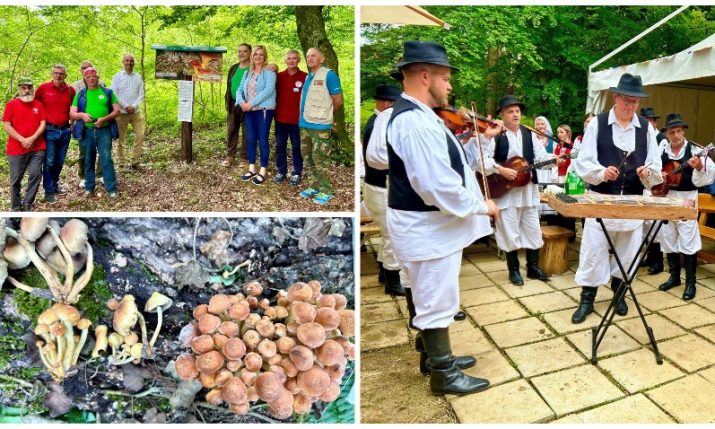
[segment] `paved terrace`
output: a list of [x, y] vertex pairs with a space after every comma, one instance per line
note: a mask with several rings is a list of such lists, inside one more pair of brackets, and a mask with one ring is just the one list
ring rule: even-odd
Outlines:
[[[714, 423], [715, 416], [715, 264], [701, 265], [697, 269], [698, 292], [695, 300], [688, 303], [681, 300], [682, 286], [665, 293], [656, 289], [669, 274], [649, 275], [642, 269], [633, 286], [648, 321], [653, 330], [665, 362], [657, 366], [646, 333], [629, 298], [629, 314], [625, 317], [616, 317], [599, 349], [597, 366], [590, 364], [591, 329], [601, 318], [592, 313], [583, 324], [572, 325], [569, 318], [577, 306], [580, 290], [573, 281], [578, 255], [578, 240], [570, 249], [570, 271], [547, 282], [529, 280], [525, 278], [524, 255], [520, 255], [526, 285], [517, 288], [508, 282], [505, 262], [493, 248], [482, 244], [465, 248], [460, 279], [460, 305], [469, 318], [450, 327], [454, 353], [478, 357], [477, 365], [466, 373], [490, 379], [491, 385], [486, 391], [466, 396], [433, 396], [429, 389], [429, 378], [419, 374], [418, 355], [414, 350], [414, 333], [406, 327], [407, 313], [405, 301], [386, 296], [377, 281], [377, 267], [371, 247], [361, 257], [361, 421], [365, 423], [434, 423], [451, 422], [474, 423]], [[597, 298], [596, 313], [603, 315], [613, 294], [608, 287], [601, 287]]]

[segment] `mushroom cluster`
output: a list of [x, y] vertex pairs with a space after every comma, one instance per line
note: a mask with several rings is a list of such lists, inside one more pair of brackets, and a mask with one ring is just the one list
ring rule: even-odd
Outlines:
[[[146, 303], [143, 311], [150, 312], [156, 312], [158, 317], [157, 325], [151, 339], [148, 341], [145, 318], [139, 310], [133, 295], [126, 295], [120, 300], [113, 298], [107, 302], [107, 307], [114, 312], [112, 323], [114, 331], [108, 335], [108, 328], [104, 325], [98, 326], [95, 330], [95, 348], [92, 355], [98, 357], [100, 351], [106, 351], [108, 345], [112, 350], [112, 358], [111, 362], [115, 365], [123, 365], [131, 362], [140, 363], [143, 353], [148, 357], [153, 356], [153, 347], [159, 335], [161, 329], [163, 312], [171, 306], [174, 301], [159, 292], [154, 292]], [[141, 343], [138, 335], [134, 330], [138, 323], [141, 334]]]
[[[42, 361], [55, 381], [59, 382], [63, 380], [70, 368], [76, 365], [81, 351], [85, 344], [91, 322], [87, 319], [81, 317], [79, 311], [71, 305], [61, 303], [57, 303], [45, 311], [38, 317], [38, 323], [34, 331], [37, 336], [43, 339], [36, 342]], [[81, 332], [78, 336], [75, 332], [75, 328]]]
[[260, 400], [268, 403], [270, 413], [276, 418], [285, 419], [294, 414], [308, 413], [315, 401], [333, 402], [339, 396], [341, 382], [348, 361], [355, 358], [355, 346], [348, 338], [354, 336], [354, 310], [346, 309], [347, 299], [341, 294], [320, 294], [321, 283], [314, 280], [307, 283], [300, 282], [280, 291], [273, 307], [267, 298], [260, 298], [264, 288], [256, 281], [247, 282], [240, 293], [233, 295], [218, 294], [211, 297], [209, 303], [197, 306], [193, 312], [197, 333], [191, 340], [191, 353], [180, 355], [176, 361], [177, 374], [184, 380], [197, 380], [210, 391], [206, 394], [206, 401], [216, 405], [226, 402], [234, 413], [242, 415], [249, 411], [250, 403]]

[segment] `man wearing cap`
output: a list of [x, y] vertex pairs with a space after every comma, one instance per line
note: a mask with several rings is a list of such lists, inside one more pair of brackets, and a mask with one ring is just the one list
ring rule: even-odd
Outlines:
[[[34, 99], [34, 87], [32, 79], [28, 77], [21, 77], [18, 81], [18, 96], [7, 103], [3, 115], [3, 130], [9, 135], [6, 150], [10, 172], [11, 202], [11, 211], [31, 211], [34, 200], [40, 184], [44, 159], [45, 143], [43, 135], [45, 128], [46, 121], [44, 108], [40, 102]], [[28, 172], [28, 184], [24, 199], [21, 196], [21, 185], [23, 177], [26, 171]]]
[[[655, 131], [650, 122], [636, 114], [640, 99], [648, 96], [643, 90], [640, 76], [635, 76], [627, 73], [621, 76], [617, 87], [610, 87], [615, 105], [607, 112], [600, 113], [590, 123], [585, 132], [579, 155], [573, 162], [575, 172], [596, 192], [605, 194], [628, 195], [642, 195], [644, 190], [662, 182], [660, 173], [661, 165]], [[598, 287], [607, 283], [612, 278], [611, 287], [615, 294], [622, 284], [622, 274], [615, 260], [610, 257], [608, 243], [604, 232], [594, 218], [586, 218], [583, 229], [578, 270], [574, 281], [582, 288], [579, 305], [572, 317], [572, 322], [576, 324], [584, 321], [588, 314], [592, 313]], [[624, 267], [629, 268], [641, 244], [643, 221], [631, 219], [602, 219]], [[616, 314], [623, 316], [629, 311], [624, 298], [616, 305]]]
[[[649, 247], [647, 250], [647, 254], [641, 263], [641, 266], [648, 266], [648, 273], [652, 275], [661, 273], [664, 269], [664, 264], [663, 255], [660, 244], [660, 240], [662, 235], [662, 228], [661, 230], [653, 243]], [[656, 140], [660, 148], [663, 143], [667, 144], [667, 138], [665, 134], [659, 131], [657, 121], [660, 117], [656, 115], [654, 108], [650, 107], [640, 109], [640, 116], [646, 118], [657, 132]], [[643, 230], [648, 231], [652, 222], [651, 220], [645, 220]], [[644, 195], [650, 195], [650, 190], [644, 190]]]
[[68, 192], [60, 188], [59, 180], [70, 142], [70, 121], [69, 114], [71, 104], [75, 94], [74, 88], [65, 82], [66, 74], [66, 67], [61, 64], [55, 64], [52, 68], [52, 79], [40, 85], [35, 94], [35, 99], [44, 105], [46, 117], [46, 127], [44, 135], [46, 146], [43, 173], [43, 184], [45, 195], [45, 201], [51, 204], [56, 203], [56, 195]]
[[400, 89], [391, 85], [377, 85], [375, 92], [375, 110], [368, 120], [365, 127], [362, 147], [365, 164], [365, 182], [363, 188], [364, 201], [374, 220], [380, 229], [382, 239], [377, 251], [377, 259], [380, 271], [378, 276], [384, 284], [384, 289], [386, 294], [401, 296], [406, 294], [400, 279], [399, 263], [393, 251], [386, 223], [387, 193], [387, 165], [381, 165], [377, 168], [373, 167], [370, 161], [372, 155], [381, 149], [386, 158], [386, 146], [384, 142], [387, 123], [392, 112], [392, 106], [400, 96]]
[[118, 159], [120, 164], [126, 164], [124, 149], [129, 125], [131, 125], [135, 135], [131, 167], [135, 169], [140, 166], [142, 150], [145, 134], [145, 123], [140, 111], [140, 107], [144, 100], [145, 95], [143, 78], [138, 74], [133, 72], [135, 61], [134, 56], [130, 54], [125, 54], [122, 59], [123, 69], [112, 78], [112, 88], [116, 95], [120, 106], [120, 115], [116, 118], [119, 134], [117, 143], [118, 149]]
[[336, 73], [323, 65], [325, 59], [321, 50], [313, 46], [306, 52], [306, 61], [309, 71], [305, 81], [301, 99], [301, 106], [299, 120], [302, 141], [301, 152], [310, 169], [311, 182], [308, 188], [300, 192], [300, 198], [314, 198], [314, 202], [320, 205], [326, 205], [333, 197], [333, 188], [330, 180], [331, 168], [337, 150], [336, 143], [331, 140], [331, 132], [333, 125], [333, 114], [342, 106], [344, 101], [340, 81]]
[[[518, 249], [525, 249], [526, 257], [527, 277], [532, 279], [547, 280], [550, 276], [538, 267], [539, 249], [544, 245], [540, 229], [539, 210], [540, 201], [536, 174], [532, 174], [532, 182], [522, 187], [514, 187], [504, 195], [495, 199], [499, 212], [499, 217], [495, 224], [496, 228], [495, 235], [497, 246], [505, 252], [510, 283], [521, 287], [524, 283], [519, 270]], [[484, 166], [486, 175], [498, 174], [510, 181], [517, 177], [517, 171], [502, 165], [509, 159], [515, 156], [523, 157], [531, 164], [553, 158], [539, 141], [532, 138], [532, 132], [520, 124], [522, 114], [525, 110], [525, 105], [512, 95], [506, 95], [499, 100], [499, 110], [504, 128], [504, 132], [498, 127], [490, 127], [480, 135], [485, 154]], [[478, 162], [479, 152], [471, 150]]]
[[111, 89], [98, 86], [99, 74], [95, 68], [91, 67], [84, 70], [84, 78], [87, 86], [79, 91], [75, 97], [70, 112], [70, 117], [76, 121], [73, 127], [73, 137], [80, 141], [80, 145], [83, 147], [85, 166], [85, 197], [91, 196], [95, 189], [95, 161], [98, 156], [103, 172], [104, 184], [110, 199], [118, 198], [116, 174], [112, 158], [112, 140], [118, 138], [117, 125], [115, 119], [120, 113], [119, 103], [115, 93]]
[[396, 66], [402, 68], [404, 91], [394, 106], [387, 128], [387, 147], [389, 162], [389, 183], [387, 224], [394, 251], [410, 283], [415, 309], [414, 326], [421, 331], [416, 338], [416, 347], [423, 353], [421, 360], [430, 371], [430, 387], [435, 394], [465, 394], [481, 391], [490, 384], [487, 380], [466, 375], [461, 371], [476, 364], [474, 357], [457, 357], [452, 354], [448, 328], [459, 308], [459, 276], [463, 248], [491, 232], [487, 216], [497, 216], [498, 210], [492, 201], [485, 201], [459, 142], [432, 109], [446, 106], [451, 89], [450, 74], [458, 68], [449, 65], [444, 47], [433, 42], [410, 41], [405, 43], [403, 59]]
[[[84, 60], [80, 66], [80, 76], [82, 77], [71, 84], [77, 94], [81, 89], [86, 88], [86, 84], [84, 76], [84, 72], [86, 69], [94, 67], [92, 62], [88, 60]], [[80, 178], [80, 188], [85, 188], [85, 174], [84, 151], [81, 145], [79, 146], [78, 174]], [[100, 163], [96, 163], [96, 176], [98, 176], [97, 181], [102, 181], [102, 168]], [[98, 83], [100, 87], [106, 87], [105, 83], [100, 79]]]
[[[667, 137], [667, 141], [661, 142], [661, 159], [664, 166], [668, 163], [676, 161], [682, 164], [686, 163], [689, 168], [683, 169], [680, 184], [676, 187], [670, 188], [668, 196], [684, 198], [694, 200], [698, 198], [698, 188], [712, 183], [715, 179], [715, 165], [709, 156], [702, 156], [702, 149], [696, 147], [685, 138], [685, 130], [688, 126], [679, 113], [671, 113], [666, 116], [666, 123], [662, 130]], [[681, 263], [680, 254], [684, 254], [685, 275], [686, 273], [685, 288], [682, 298], [686, 301], [692, 300], [696, 293], [696, 279], [697, 253], [702, 247], [697, 220], [671, 221], [662, 225], [662, 246], [667, 256], [670, 275], [666, 281], [658, 287], [661, 291], [667, 291], [681, 284]]]
[[288, 173], [287, 158], [287, 147], [289, 135], [291, 141], [293, 170], [290, 179], [290, 185], [297, 186], [300, 182], [303, 169], [303, 160], [301, 152], [300, 131], [298, 123], [301, 97], [303, 86], [307, 73], [297, 68], [300, 61], [300, 54], [297, 50], [291, 49], [285, 53], [285, 61], [287, 68], [283, 71], [277, 74], [276, 93], [275, 126], [276, 150], [276, 161], [278, 172], [274, 178], [275, 183], [282, 183], [286, 178]]

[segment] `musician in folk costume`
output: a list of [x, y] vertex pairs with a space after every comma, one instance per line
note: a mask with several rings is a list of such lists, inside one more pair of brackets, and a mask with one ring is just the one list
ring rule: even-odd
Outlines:
[[[661, 143], [661, 159], [664, 167], [674, 161], [687, 166], [680, 171], [681, 177], [680, 183], [675, 187], [670, 187], [667, 196], [695, 199], [699, 198], [697, 188], [711, 184], [715, 179], [715, 165], [709, 156], [702, 156], [702, 149], [695, 146], [685, 138], [685, 130], [688, 126], [679, 113], [667, 114], [665, 126], [662, 130], [668, 138]], [[685, 275], [685, 289], [682, 297], [684, 301], [692, 300], [696, 293], [696, 277], [697, 253], [701, 248], [701, 241], [697, 220], [688, 220], [686, 221], [670, 221], [662, 226], [662, 246], [667, 256], [670, 276], [658, 289], [666, 291], [680, 285], [681, 260], [680, 254], [684, 254]], [[664, 177], [666, 184], [668, 178]]]
[[[572, 162], [575, 172], [588, 184], [593, 191], [605, 194], [642, 195], [644, 190], [662, 182], [660, 174], [661, 166], [655, 130], [649, 122], [635, 113], [641, 98], [649, 96], [642, 89], [641, 78], [627, 73], [621, 76], [617, 87], [610, 87], [614, 100], [614, 106], [607, 112], [600, 113], [591, 122], [586, 130], [578, 157]], [[572, 323], [581, 323], [592, 312], [598, 286], [606, 284], [612, 277], [611, 287], [615, 292], [622, 283], [622, 275], [615, 260], [609, 256], [607, 239], [600, 225], [592, 218], [586, 218], [583, 229], [578, 269], [574, 280], [582, 289], [579, 306], [572, 317]], [[603, 219], [625, 269], [629, 268], [641, 243], [643, 231], [643, 221], [634, 219]], [[627, 314], [628, 308], [624, 299], [617, 303], [616, 313], [622, 316]]]
[[[544, 245], [540, 229], [539, 210], [540, 201], [536, 174], [532, 173], [532, 182], [522, 187], [514, 187], [504, 195], [494, 200], [499, 210], [499, 216], [495, 223], [496, 228], [495, 235], [497, 246], [505, 252], [510, 283], [519, 286], [524, 284], [519, 269], [518, 250], [524, 248], [526, 252], [527, 278], [545, 280], [550, 276], [538, 267], [539, 249]], [[502, 118], [504, 128], [490, 127], [480, 135], [484, 153], [485, 174], [498, 174], [511, 181], [517, 177], [517, 171], [504, 165], [506, 161], [516, 156], [525, 158], [529, 164], [550, 159], [554, 156], [547, 153], [543, 144], [532, 137], [532, 132], [520, 124], [522, 114], [525, 110], [525, 105], [517, 100], [513, 95], [506, 95], [499, 100], [499, 113]], [[475, 149], [474, 140], [469, 146], [468, 152], [479, 159], [480, 150]]]
[[363, 188], [363, 194], [366, 206], [370, 212], [373, 219], [380, 229], [382, 239], [378, 248], [377, 259], [380, 271], [378, 277], [380, 282], [384, 283], [385, 294], [403, 296], [405, 292], [400, 280], [400, 273], [398, 260], [394, 254], [386, 224], [387, 192], [387, 165], [381, 166], [384, 168], [374, 168], [370, 165], [366, 152], [370, 150], [370, 144], [378, 115], [383, 112], [381, 120], [385, 125], [376, 128], [384, 141], [386, 122], [392, 112], [393, 103], [400, 97], [400, 89], [391, 85], [377, 85], [375, 92], [375, 112], [367, 121], [364, 132], [363, 145], [363, 157], [365, 161], [365, 182]]
[[394, 251], [409, 280], [416, 312], [413, 323], [421, 331], [415, 341], [423, 348], [430, 371], [431, 390], [437, 394], [453, 393], [464, 394], [484, 390], [490, 383], [486, 380], [466, 375], [461, 370], [477, 363], [473, 357], [455, 357], [452, 353], [448, 328], [459, 308], [459, 277], [463, 248], [492, 232], [487, 215], [495, 216], [498, 210], [492, 201], [485, 201], [465, 157], [462, 147], [432, 109], [447, 105], [447, 97], [451, 91], [450, 74], [459, 70], [449, 64], [444, 46], [431, 42], [409, 41], [404, 44], [404, 57], [396, 66], [402, 70], [404, 91], [395, 105], [387, 126], [387, 146], [389, 161], [389, 186], [387, 220]]

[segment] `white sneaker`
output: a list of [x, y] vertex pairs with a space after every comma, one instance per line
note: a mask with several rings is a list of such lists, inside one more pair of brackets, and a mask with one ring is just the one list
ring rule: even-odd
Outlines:
[[104, 185], [104, 181], [103, 177], [98, 177], [96, 180], [97, 183], [102, 183], [100, 184]]
[[84, 189], [85, 187], [85, 179], [81, 179], [79, 183], [79, 188]]

